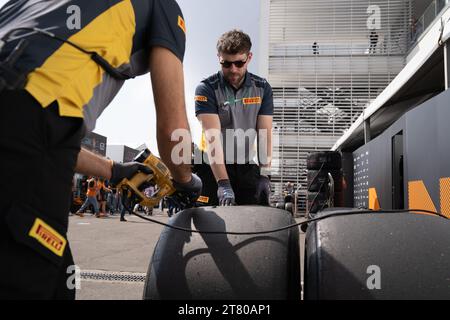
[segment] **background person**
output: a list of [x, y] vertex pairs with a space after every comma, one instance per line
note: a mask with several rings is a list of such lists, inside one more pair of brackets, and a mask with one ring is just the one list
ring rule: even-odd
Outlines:
[[99, 206], [97, 198], [98, 189], [97, 180], [95, 177], [91, 177], [91, 178], [87, 180], [87, 186], [86, 199], [82, 206], [80, 208], [75, 214], [81, 217], [84, 217], [84, 211], [90, 206], [92, 206], [94, 211], [93, 214], [98, 217], [99, 211]]
[[376, 31], [372, 30], [370, 33], [369, 38], [370, 42], [369, 53], [375, 53], [376, 51], [376, 45], [377, 47], [379, 37]]
[[100, 211], [97, 217], [101, 218], [107, 216], [106, 211], [106, 205], [108, 193], [112, 192], [111, 191], [107, 186], [104, 178], [100, 178], [99, 180], [98, 178], [97, 189], [97, 197], [99, 204]]
[[319, 53], [319, 47], [317, 43], [318, 42], [314, 42], [312, 46], [313, 51], [313, 55], [318, 55]]

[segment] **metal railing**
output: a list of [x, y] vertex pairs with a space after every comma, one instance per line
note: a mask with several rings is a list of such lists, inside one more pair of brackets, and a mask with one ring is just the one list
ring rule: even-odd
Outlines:
[[[274, 126], [279, 134], [279, 145], [273, 149], [272, 174], [273, 198], [275, 202], [282, 199], [284, 184], [289, 181], [299, 188], [297, 207], [300, 212], [305, 209], [307, 179], [306, 162], [308, 153], [323, 150], [329, 150], [359, 116], [367, 105], [376, 98], [404, 67], [406, 53], [408, 49], [412, 7], [411, 0], [270, 0], [269, 26], [268, 79], [273, 89], [274, 105]], [[381, 15], [379, 28], [369, 28], [370, 17], [376, 16], [372, 8], [378, 8]]]
[[380, 55], [396, 55], [394, 54], [405, 55], [405, 48], [399, 47], [397, 43], [381, 37], [380, 41], [370, 43], [369, 34], [367, 36], [367, 41], [360, 43], [332, 44], [315, 43], [310, 45], [301, 44], [285, 45], [275, 44], [270, 47], [270, 57], [294, 57], [315, 56], [319, 57], [324, 56], [340, 56], [363, 55], [375, 54]]
[[450, 1], [450, 0], [433, 0], [424, 12], [421, 17], [414, 21], [413, 21], [411, 33], [411, 41], [410, 45], [411, 47], [417, 42], [420, 37], [424, 32], [432, 23], [444, 8]]

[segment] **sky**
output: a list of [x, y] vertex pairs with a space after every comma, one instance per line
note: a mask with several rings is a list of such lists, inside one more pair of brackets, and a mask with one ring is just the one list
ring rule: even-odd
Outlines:
[[[258, 56], [260, 0], [177, 0], [182, 11], [187, 27], [187, 38], [184, 62], [186, 106], [194, 142], [199, 142], [201, 135], [201, 128], [195, 116], [194, 101], [194, 90], [201, 80], [218, 71], [219, 67], [215, 49], [217, 40], [224, 32], [234, 28], [238, 28], [249, 34], [252, 40], [254, 56], [249, 68], [250, 72], [258, 73]], [[94, 132], [108, 137], [108, 144], [124, 144], [134, 148], [145, 142], [155, 154], [157, 152], [155, 114], [150, 79], [148, 74], [133, 80], [128, 80], [111, 104], [99, 118]]]
[[[249, 68], [250, 72], [258, 74], [259, 48], [259, 34], [260, 0], [177, 0], [184, 16], [187, 28], [187, 39], [184, 63], [186, 104], [189, 121], [194, 141], [198, 143], [201, 135], [201, 128], [195, 116], [194, 101], [194, 90], [201, 80], [218, 71], [220, 66], [216, 54], [215, 44], [222, 33], [234, 28], [239, 28], [250, 35], [253, 45], [252, 51], [254, 55]], [[145, 142], [151, 151], [157, 154], [155, 113], [149, 73], [136, 79], [128, 80], [112, 102], [99, 118], [94, 132], [106, 136], [108, 144], [124, 144], [130, 147], [136, 147]], [[0, 0], [0, 8], [8, 1]]]

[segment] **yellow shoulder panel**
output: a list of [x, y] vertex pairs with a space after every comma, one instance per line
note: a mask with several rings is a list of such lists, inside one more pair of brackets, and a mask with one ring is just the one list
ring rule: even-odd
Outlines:
[[[94, 90], [102, 81], [104, 71], [86, 54], [79, 51], [68, 44], [64, 44], [45, 61], [43, 65], [29, 74], [26, 90], [37, 99], [44, 109], [54, 101], [58, 100], [61, 116], [82, 117], [82, 109], [93, 97]], [[108, 61], [112, 66], [117, 67], [129, 63], [135, 29], [135, 17], [132, 3], [128, 0], [120, 2], [104, 12], [68, 40], [89, 51], [95, 51]]]

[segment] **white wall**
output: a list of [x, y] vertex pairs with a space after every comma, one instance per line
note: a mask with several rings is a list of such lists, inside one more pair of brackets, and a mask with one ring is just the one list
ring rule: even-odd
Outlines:
[[106, 154], [106, 156], [114, 161], [121, 162], [123, 162], [124, 149], [124, 145], [107, 145]]

